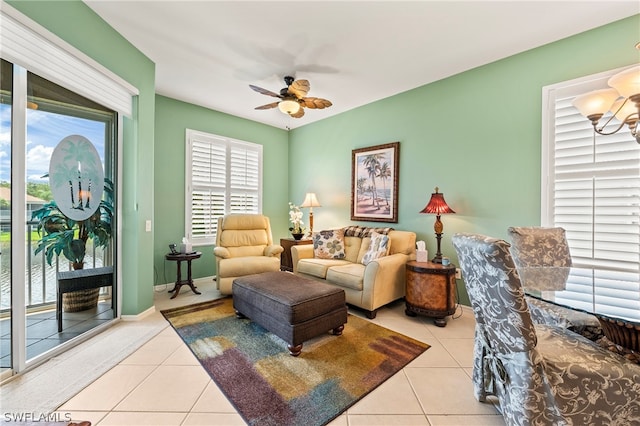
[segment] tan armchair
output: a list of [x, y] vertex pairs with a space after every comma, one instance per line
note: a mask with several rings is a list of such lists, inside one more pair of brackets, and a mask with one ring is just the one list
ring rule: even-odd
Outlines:
[[216, 262], [217, 288], [223, 294], [231, 294], [233, 280], [238, 277], [265, 272], [276, 271], [280, 270], [280, 258], [283, 248], [279, 245], [274, 245], [271, 231], [269, 217], [257, 214], [231, 214], [218, 218], [216, 245], [214, 252]]

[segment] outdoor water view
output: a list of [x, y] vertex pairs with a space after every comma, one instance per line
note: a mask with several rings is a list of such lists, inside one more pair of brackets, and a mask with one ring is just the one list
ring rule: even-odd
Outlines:
[[[33, 305], [54, 302], [56, 298], [56, 272], [70, 270], [70, 261], [62, 256], [54, 257], [51, 266], [47, 264], [43, 251], [35, 255], [38, 241], [44, 236], [37, 232], [37, 221], [32, 221], [32, 212], [41, 208], [53, 199], [48, 177], [50, 160], [55, 147], [66, 137], [73, 134], [84, 136], [94, 145], [104, 166], [106, 124], [102, 121], [97, 121], [36, 109], [27, 109], [27, 144], [26, 148], [27, 194], [27, 228], [24, 233], [12, 238], [25, 238], [27, 266], [24, 282], [26, 289], [26, 305]], [[0, 309], [4, 310], [10, 307], [11, 284], [11, 230], [10, 223], [11, 185], [11, 106], [3, 103], [0, 107], [0, 280], [1, 289]], [[94, 249], [92, 240], [88, 239], [84, 261], [87, 267], [98, 267], [103, 265], [104, 249]]]

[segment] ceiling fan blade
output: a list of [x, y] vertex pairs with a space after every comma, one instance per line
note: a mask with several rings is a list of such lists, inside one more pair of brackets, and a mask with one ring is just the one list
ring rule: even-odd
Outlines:
[[307, 94], [310, 89], [310, 84], [308, 80], [296, 80], [288, 87], [288, 91], [299, 99], [307, 95]]
[[257, 92], [262, 94], [279, 98], [283, 98], [282, 97], [281, 95], [268, 90], [257, 86], [251, 85], [249, 85], [250, 88]]
[[298, 111], [294, 114], [290, 114], [291, 117], [296, 118], [300, 118], [305, 115], [304, 108], [300, 107]]
[[301, 104], [305, 107], [313, 109], [323, 109], [332, 106], [331, 102], [325, 99], [313, 97], [307, 97], [300, 99]]
[[253, 108], [257, 110], [262, 110], [274, 108], [278, 106], [279, 102], [272, 102], [274, 103], [267, 104], [260, 106]]

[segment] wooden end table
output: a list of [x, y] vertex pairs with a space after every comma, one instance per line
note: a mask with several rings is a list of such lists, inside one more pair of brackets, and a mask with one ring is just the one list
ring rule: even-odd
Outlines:
[[406, 304], [405, 315], [410, 316], [423, 315], [435, 318], [433, 323], [440, 327], [446, 327], [446, 316], [455, 314], [455, 290], [456, 286], [455, 277], [456, 267], [452, 264], [445, 266], [431, 262], [423, 262], [411, 261], [406, 264]]
[[307, 239], [296, 240], [292, 238], [280, 238], [280, 244], [284, 250], [281, 255], [281, 265], [280, 270], [283, 271], [293, 272], [293, 264], [291, 252], [291, 247], [298, 245], [305, 245], [312, 244], [314, 240]]
[[[191, 264], [192, 260], [200, 258], [202, 253], [200, 252], [196, 252], [192, 253], [175, 253], [177, 254], [168, 253], [164, 256], [168, 260], [177, 262], [177, 278], [173, 289], [168, 291], [170, 293], [175, 292], [170, 299], [174, 299], [179, 293], [181, 286], [188, 285], [194, 293], [199, 295], [201, 294], [193, 283], [192, 276], [192, 271]], [[181, 261], [187, 261], [187, 279], [182, 281], [181, 268]]]

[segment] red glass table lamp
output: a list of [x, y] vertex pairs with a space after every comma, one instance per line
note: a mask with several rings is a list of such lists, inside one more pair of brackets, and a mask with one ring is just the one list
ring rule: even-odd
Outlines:
[[432, 262], [442, 264], [441, 241], [443, 230], [443, 224], [440, 219], [441, 214], [456, 213], [447, 204], [442, 193], [438, 192], [439, 188], [435, 187], [435, 193], [431, 193], [431, 198], [425, 208], [420, 213], [436, 214], [436, 220], [434, 226], [435, 233], [437, 241], [437, 251], [435, 256], [432, 260]]

